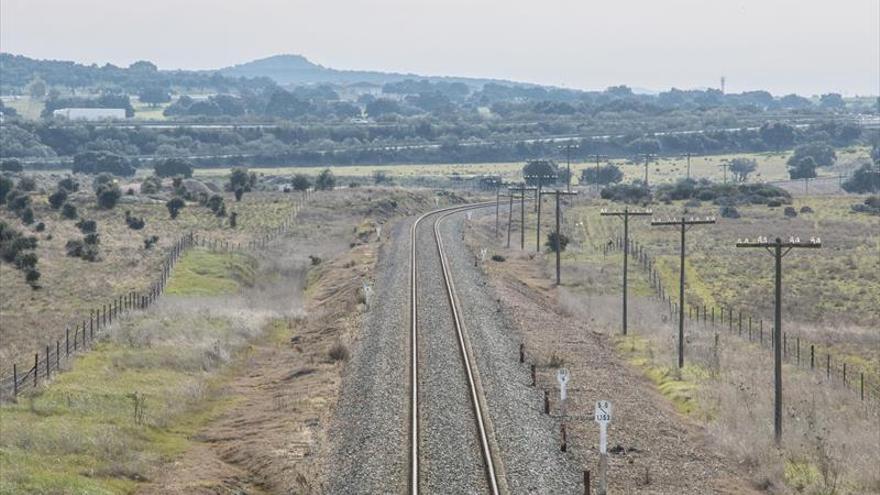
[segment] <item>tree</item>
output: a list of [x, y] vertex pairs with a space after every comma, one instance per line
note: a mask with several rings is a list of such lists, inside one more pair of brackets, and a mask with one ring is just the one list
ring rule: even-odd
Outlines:
[[4, 172], [8, 172], [15, 173], [23, 171], [23, 166], [19, 160], [14, 159], [3, 160], [0, 164], [0, 171]]
[[835, 164], [836, 158], [836, 154], [833, 148], [828, 144], [819, 142], [802, 145], [795, 148], [793, 155], [789, 159], [789, 166], [808, 156], [813, 158], [817, 167], [829, 167]]
[[316, 180], [315, 185], [316, 189], [321, 190], [331, 190], [335, 187], [336, 181], [335, 176], [328, 167], [320, 172]]
[[78, 191], [80, 187], [79, 183], [70, 177], [66, 177], [60, 180], [57, 184], [59, 190], [64, 190], [69, 193]]
[[650, 202], [652, 197], [650, 189], [644, 185], [643, 181], [636, 181], [631, 184], [620, 184], [610, 185], [602, 189], [600, 193], [601, 198], [616, 201], [621, 201], [627, 203], [637, 203]]
[[145, 178], [142, 183], [139, 191], [143, 194], [155, 194], [161, 191], [162, 185], [162, 180], [158, 177], [154, 175]]
[[620, 168], [612, 164], [608, 164], [597, 169], [593, 167], [589, 167], [582, 170], [581, 177], [581, 181], [588, 184], [592, 184], [607, 185], [620, 182], [623, 179], [624, 175]]
[[116, 205], [122, 194], [119, 187], [115, 181], [109, 180], [111, 181], [103, 181], [97, 184], [96, 189], [97, 202], [100, 207], [106, 209], [113, 209]]
[[850, 178], [842, 184], [842, 188], [846, 191], [852, 193], [868, 193], [880, 191], [880, 168], [874, 169], [870, 163], [866, 163], [856, 170]]
[[7, 197], [12, 190], [14, 185], [12, 180], [4, 176], [0, 176], [0, 204], [6, 203]]
[[552, 232], [547, 235], [547, 240], [544, 245], [552, 252], [556, 253], [557, 240], [557, 236], [558, 238], [559, 252], [565, 251], [566, 247], [569, 242], [569, 238], [563, 234], [559, 234], [555, 232]]
[[72, 168], [73, 173], [98, 174], [103, 173], [107, 173], [119, 176], [134, 176], [136, 170], [125, 157], [114, 153], [103, 152], [87, 151], [88, 152], [79, 153], [74, 156], [74, 162]]
[[776, 122], [772, 124], [766, 123], [761, 126], [759, 130], [759, 134], [764, 142], [778, 151], [793, 144], [795, 137], [795, 131], [793, 127], [787, 124]]
[[171, 100], [171, 96], [165, 88], [155, 86], [142, 89], [138, 96], [140, 101], [154, 107], [160, 104], [170, 102]]
[[822, 108], [834, 110], [844, 109], [846, 106], [845, 102], [841, 95], [837, 93], [829, 93], [820, 96], [820, 105]]
[[292, 179], [292, 186], [294, 190], [300, 191], [304, 191], [308, 190], [311, 186], [311, 179], [307, 176], [303, 174], [295, 174]]
[[232, 170], [229, 179], [228, 189], [234, 191], [239, 188], [249, 190], [249, 184], [250, 180], [247, 168], [236, 167]]
[[62, 207], [62, 216], [67, 219], [76, 219], [78, 216], [78, 212], [76, 207], [70, 203], [65, 203]]
[[42, 79], [37, 76], [28, 84], [27, 89], [28, 93], [32, 99], [42, 99], [46, 96], [47, 92], [47, 87], [46, 83]]
[[17, 185], [18, 189], [28, 192], [36, 190], [36, 182], [34, 178], [30, 176], [23, 176], [19, 181]]
[[817, 176], [816, 171], [817, 166], [816, 162], [812, 156], [805, 156], [798, 159], [791, 158], [788, 162], [789, 173], [791, 179], [815, 178]]
[[176, 219], [181, 209], [185, 206], [185, 202], [179, 197], [175, 197], [166, 202], [166, 208], [168, 209], [171, 219]]
[[193, 174], [193, 168], [192, 163], [187, 160], [179, 158], [169, 158], [154, 164], [154, 172], [157, 177], [170, 177], [181, 176], [187, 178], [191, 178]]
[[523, 169], [523, 175], [527, 184], [533, 185], [537, 185], [539, 181], [543, 184], [555, 183], [558, 178], [557, 175], [558, 169], [556, 163], [551, 160], [532, 160], [527, 162]]
[[392, 183], [392, 179], [388, 176], [386, 172], [381, 170], [375, 170], [373, 173], [373, 180], [376, 185], [387, 184]]
[[67, 192], [63, 189], [59, 189], [48, 197], [51, 208], [56, 210], [62, 207], [66, 201], [68, 196]]
[[757, 168], [757, 161], [753, 159], [743, 158], [734, 158], [729, 162], [728, 167], [731, 173], [735, 176], [738, 181], [743, 182], [747, 180], [748, 175], [755, 171]]

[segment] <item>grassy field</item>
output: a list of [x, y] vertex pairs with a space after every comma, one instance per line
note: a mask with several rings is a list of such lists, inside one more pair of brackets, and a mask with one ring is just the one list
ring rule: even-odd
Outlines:
[[[36, 220], [46, 224], [45, 232], [32, 234], [37, 236], [41, 289], [33, 290], [27, 285], [22, 274], [6, 263], [0, 264], [0, 312], [3, 322], [0, 328], [0, 361], [4, 362], [2, 372], [7, 373], [13, 359], [33, 351], [63, 335], [65, 326], [75, 324], [71, 319], [82, 318], [88, 311], [108, 302], [111, 298], [132, 291], [142, 291], [155, 281], [160, 266], [168, 249], [179, 237], [188, 232], [241, 244], [277, 226], [294, 212], [295, 197], [280, 193], [260, 193], [246, 194], [241, 202], [235, 202], [230, 194], [225, 197], [228, 212], [238, 212], [237, 227], [230, 227], [228, 218], [217, 218], [207, 208], [194, 203], [187, 205], [173, 221], [162, 201], [152, 201], [139, 196], [123, 196], [122, 202], [113, 210], [98, 209], [91, 193], [80, 193], [71, 200], [78, 208], [80, 218], [95, 219], [100, 239], [100, 261], [92, 262], [67, 256], [65, 246], [68, 240], [83, 238], [74, 220], [62, 219], [60, 212], [50, 209], [45, 194], [35, 193], [32, 197]], [[125, 211], [146, 221], [144, 230], [131, 230], [125, 222]], [[0, 212], [0, 218], [19, 229], [22, 224], [4, 208]], [[158, 245], [146, 250], [143, 239], [154, 234], [159, 237]]]
[[[245, 315], [237, 303], [197, 299], [181, 305], [170, 300], [149, 311], [126, 318], [88, 354], [74, 361], [71, 370], [59, 375], [49, 387], [44, 386], [15, 403], [0, 406], [0, 418], [4, 432], [0, 439], [0, 493], [130, 493], [160, 465], [185, 451], [190, 436], [204, 423], [235, 400], [216, 391], [226, 375], [234, 371], [237, 351], [271, 322]], [[181, 264], [185, 269], [173, 275], [171, 281], [179, 298], [210, 293], [223, 297], [254, 281], [241, 278], [242, 268], [253, 266], [254, 259], [193, 251], [184, 256]], [[196, 278], [186, 276], [188, 270], [211, 274]], [[218, 289], [218, 280], [225, 284], [223, 292]]]
[[[799, 236], [803, 241], [818, 235], [824, 244], [821, 250], [794, 251], [783, 260], [785, 330], [821, 345], [817, 352], [829, 352], [870, 374], [874, 383], [880, 383], [880, 336], [875, 332], [880, 316], [880, 219], [864, 214], [851, 213], [850, 206], [861, 201], [859, 197], [830, 197], [795, 198], [793, 205], [798, 211], [808, 205], [814, 213], [801, 213], [795, 218], [786, 218], [780, 208], [753, 205], [739, 208], [740, 220], [718, 218], [718, 224], [692, 228], [688, 234], [687, 282], [686, 297], [688, 304], [730, 308], [764, 319], [769, 328], [773, 313], [773, 258], [766, 253], [735, 248], [736, 239]], [[599, 217], [599, 209], [604, 206], [616, 209], [619, 205], [598, 203], [574, 205], [567, 218], [566, 227], [580, 245], [564, 254], [564, 263], [570, 266], [585, 262], [603, 262], [602, 245], [622, 234], [622, 221]], [[654, 259], [664, 287], [677, 300], [679, 261], [679, 236], [674, 227], [650, 227], [649, 221], [635, 218], [630, 225], [632, 238], [644, 246]], [[680, 215], [683, 209], [681, 204], [654, 206], [655, 214], [660, 217]], [[707, 204], [699, 208], [690, 208], [689, 215], [718, 215], [717, 207]], [[636, 294], [650, 294], [651, 289], [637, 280], [632, 290]], [[572, 283], [593, 285], [586, 290], [603, 291], [601, 286], [575, 278]], [[611, 264], [620, 262], [620, 254], [612, 252], [609, 257]], [[618, 286], [620, 282], [612, 279], [605, 282]], [[633, 272], [642, 271], [634, 265]]]
[[[743, 218], [692, 229], [688, 235], [688, 298], [691, 302], [732, 306], [764, 317], [767, 332], [772, 313], [772, 258], [763, 252], [736, 250], [735, 239], [779, 232], [803, 237], [822, 236], [822, 250], [794, 252], [784, 260], [784, 327], [791, 340], [797, 335], [820, 344], [816, 351], [824, 364], [825, 352], [833, 353], [833, 377], [828, 381], [823, 371], [815, 373], [796, 365], [793, 356], [783, 365], [784, 435], [781, 450], [773, 444], [772, 355], [765, 340], [763, 347], [726, 329], [716, 331], [685, 319], [685, 367], [680, 371], [676, 364], [676, 319], [656, 297], [645, 270], [632, 263], [629, 274], [629, 336], [620, 336], [622, 255], [612, 248], [605, 254], [602, 248], [624, 230], [621, 219], [599, 217], [601, 207], [622, 208], [602, 201], [579, 199], [564, 209], [564, 230], [572, 239], [562, 258], [562, 288], [553, 289], [554, 257], [547, 252], [527, 257], [519, 252], [520, 231], [514, 222], [512, 249], [504, 249], [504, 230], [498, 242], [483, 238], [496, 253], [505, 255], [510, 263], [538, 264], [543, 279], [534, 281], [526, 268], [516, 273], [526, 287], [542, 287], [556, 297], [559, 312], [587, 323], [592, 331], [611, 335], [618, 354], [644, 375], [680, 414], [702, 424], [714, 448], [745, 468], [756, 489], [773, 493], [877, 493], [880, 487], [876, 466], [880, 455], [876, 386], [880, 381], [880, 335], [877, 330], [880, 289], [880, 218], [848, 212], [850, 205], [862, 201], [862, 196], [797, 198], [794, 207], [810, 206], [814, 211], [788, 220], [779, 208], [752, 206], [738, 208]], [[678, 233], [671, 227], [651, 227], [645, 217], [630, 219], [630, 234], [659, 260], [662, 282], [669, 293], [678, 294]], [[527, 206], [526, 250], [535, 252], [534, 212]], [[872, 387], [865, 403], [859, 399], [857, 373], [864, 371]], [[658, 216], [681, 214], [682, 204], [654, 206]], [[850, 365], [849, 386], [844, 388], [840, 380], [841, 359]], [[717, 207], [707, 204], [700, 208], [690, 208], [692, 214], [717, 214]], [[543, 233], [552, 231], [552, 216], [546, 215]], [[491, 216], [483, 222], [484, 234], [495, 226]], [[562, 353], [568, 343], [558, 343]]]
[[[463, 178], [486, 175], [499, 175], [507, 181], [522, 181], [522, 168], [525, 162], [509, 162], [505, 163], [381, 165], [329, 166], [335, 175], [345, 180], [354, 179], [370, 182], [375, 172], [381, 172], [403, 184], [419, 178], [450, 178], [457, 175]], [[749, 180], [761, 182], [789, 180], [786, 164], [791, 152], [775, 153], [752, 153], [700, 156], [691, 158], [691, 178], [706, 179], [719, 182], [724, 180], [724, 168], [720, 166], [732, 159], [740, 157], [754, 159], [758, 162], [758, 168]], [[653, 183], [665, 183], [674, 182], [686, 176], [686, 158], [662, 158], [652, 162], [649, 168], [649, 180]], [[834, 167], [819, 170], [819, 175], [831, 177], [851, 170], [857, 162], [868, 159], [870, 149], [861, 147], [838, 150], [838, 162]], [[253, 167], [248, 170], [267, 175], [286, 176], [300, 173], [314, 176], [327, 167], [320, 166], [308, 167]], [[614, 159], [610, 161], [623, 169], [625, 182], [644, 179], [644, 163], [623, 159]], [[226, 177], [231, 168], [202, 168], [195, 171], [195, 175], [201, 177]], [[594, 162], [573, 162], [571, 166], [575, 184], [583, 169], [594, 167]], [[728, 180], [733, 181], [732, 176], [728, 174]], [[565, 167], [564, 162], [559, 162], [560, 166]]]

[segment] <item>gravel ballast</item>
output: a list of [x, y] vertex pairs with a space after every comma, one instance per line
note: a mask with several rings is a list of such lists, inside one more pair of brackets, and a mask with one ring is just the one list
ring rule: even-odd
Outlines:
[[390, 234], [391, 241], [380, 250], [373, 298], [360, 337], [354, 345], [343, 379], [343, 386], [330, 435], [333, 440], [326, 476], [328, 493], [351, 494], [406, 493], [408, 476], [408, 376], [407, 368], [409, 320], [408, 315], [410, 226], [413, 219], [396, 223]]
[[[543, 412], [543, 394], [531, 386], [530, 372], [526, 365], [519, 363], [519, 335], [500, 306], [491, 289], [487, 287], [486, 275], [475, 265], [476, 257], [462, 241], [466, 213], [458, 213], [446, 218], [440, 227], [458, 295], [458, 300], [473, 356], [476, 360], [496, 443], [500, 450], [508, 487], [511, 493], [577, 493], [580, 488], [581, 471], [560, 449], [559, 421]], [[474, 217], [495, 213], [487, 208], [473, 211]]]

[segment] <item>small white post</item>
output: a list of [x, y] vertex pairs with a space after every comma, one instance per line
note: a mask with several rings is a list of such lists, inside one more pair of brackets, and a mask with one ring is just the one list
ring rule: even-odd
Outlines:
[[612, 420], [612, 406], [609, 400], [601, 400], [596, 402], [594, 414], [595, 421], [599, 423], [600, 431], [600, 454], [599, 477], [597, 493], [603, 495], [607, 495], [607, 470], [608, 466], [607, 451], [607, 424]]

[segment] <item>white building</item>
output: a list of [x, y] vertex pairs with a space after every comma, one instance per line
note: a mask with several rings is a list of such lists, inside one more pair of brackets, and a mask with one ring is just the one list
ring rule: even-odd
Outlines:
[[61, 108], [53, 111], [53, 117], [62, 117], [71, 120], [83, 120], [90, 121], [109, 120], [126, 119], [126, 110], [122, 108]]

